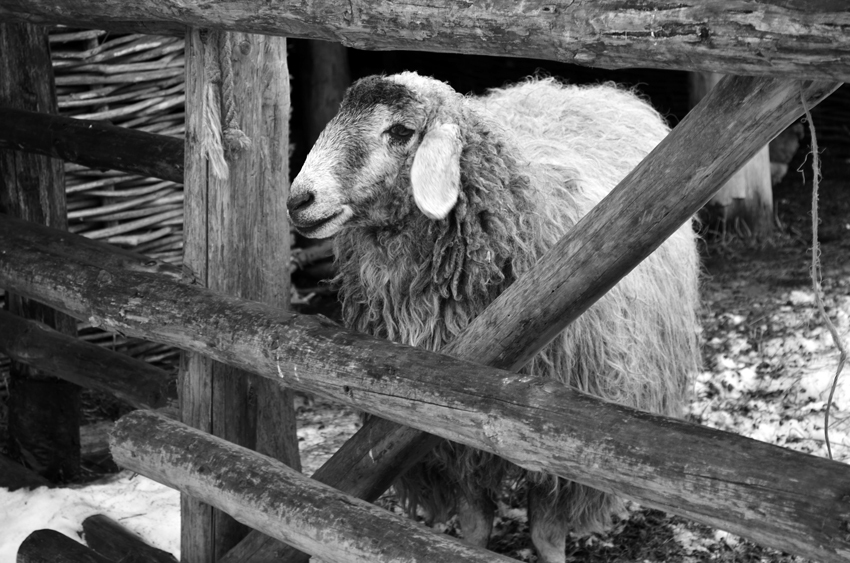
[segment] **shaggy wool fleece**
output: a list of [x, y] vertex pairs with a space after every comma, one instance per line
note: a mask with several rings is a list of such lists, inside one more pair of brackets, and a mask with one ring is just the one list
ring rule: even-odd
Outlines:
[[[530, 81], [476, 98], [446, 95], [440, 88], [441, 103], [428, 120], [459, 125], [461, 142], [461, 193], [446, 219], [435, 221], [418, 212], [410, 193], [410, 161], [368, 201], [369, 210], [337, 235], [336, 246], [339, 285], [346, 325], [356, 330], [436, 351], [456, 336], [515, 279], [523, 274], [625, 176], [669, 131], [663, 120], [650, 106], [631, 93], [608, 84], [590, 87], [565, 86], [549, 79]], [[678, 416], [699, 361], [696, 321], [698, 261], [692, 227], [686, 224], [542, 351], [522, 371], [557, 380], [582, 391], [643, 410]], [[578, 530], [603, 527], [616, 504], [611, 497], [573, 483], [560, 483], [548, 476], [527, 474], [494, 456], [446, 442], [397, 486], [412, 510], [421, 505], [433, 520], [445, 519], [456, 507], [456, 499], [465, 489], [495, 491], [505, 475], [520, 475], [559, 492], [547, 502], [558, 504], [555, 519]], [[421, 89], [421, 77], [403, 75], [389, 79]]]

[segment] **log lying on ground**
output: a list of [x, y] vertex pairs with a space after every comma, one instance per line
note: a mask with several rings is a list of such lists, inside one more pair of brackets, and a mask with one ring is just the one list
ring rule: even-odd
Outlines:
[[0, 351], [17, 361], [84, 387], [96, 389], [110, 393], [138, 408], [159, 408], [167, 405], [169, 400], [176, 401], [176, 387], [168, 385], [173, 379], [163, 370], [129, 356], [66, 335], [34, 321], [29, 321], [0, 309]]
[[33, 531], [22, 543], [18, 550], [16, 563], [114, 563], [114, 561], [103, 556], [82, 544], [54, 530], [48, 529]]
[[146, 543], [140, 538], [110, 518], [100, 513], [89, 517], [84, 520], [82, 526], [86, 543], [89, 547], [108, 559], [125, 563], [177, 563], [176, 559], [169, 553], [151, 546]]
[[148, 411], [139, 410], [127, 415], [117, 422], [110, 441], [112, 454], [116, 462], [228, 513], [241, 522], [329, 561], [372, 563], [382, 561], [429, 562], [508, 562], [513, 560], [468, 545], [310, 479], [279, 461]]
[[729, 434], [611, 404], [553, 383], [494, 369], [348, 331], [321, 317], [299, 315], [257, 303], [224, 296], [148, 272], [126, 271], [108, 265], [98, 266], [75, 260], [76, 237], [2, 216], [0, 226], [0, 285], [105, 327], [187, 349], [279, 381], [294, 388], [315, 393], [468, 445], [490, 451], [528, 469], [550, 472], [742, 535], [771, 546], [826, 561], [839, 561], [850, 553], [850, 542], [844, 533], [850, 514], [846, 493], [850, 488], [850, 470], [846, 465]]
[[36, 112], [0, 108], [0, 121], [4, 124], [0, 131], [0, 148], [28, 151], [57, 158], [95, 168], [112, 169], [148, 177], [155, 177], [183, 184], [184, 144], [181, 139], [119, 127], [98, 121], [81, 120]]
[[221, 29], [341, 42], [350, 47], [372, 50], [417, 50], [540, 58], [606, 68], [643, 67], [721, 72], [729, 74], [785, 76], [850, 80], [850, 12], [841, 1], [771, 0], [742, 0], [732, 3], [722, 0], [652, 0], [633, 3], [619, 0], [555, 3], [544, 0], [521, 2], [471, 0], [460, 5], [447, 0], [424, 2], [377, 2], [373, 0], [352, 0], [348, 2], [269, 3], [264, 0], [237, 0], [223, 4], [188, 0], [164, 0], [136, 2], [49, 0], [5, 0], [0, 5], [0, 18], [23, 20], [38, 23], [162, 33], [183, 34], [184, 26]]
[[[626, 274], [704, 204], [749, 157], [802, 113], [799, 97], [804, 96], [811, 107], [838, 85], [820, 84], [803, 93], [803, 84], [747, 78], [727, 78], [713, 95], [706, 98], [641, 165], [528, 272], [441, 351], [458, 358], [512, 370], [520, 369], [531, 357]], [[315, 478], [355, 495], [374, 501], [401, 468], [408, 467], [435, 442], [405, 428], [382, 425], [372, 419], [316, 473]], [[253, 534], [222, 559], [221, 563], [259, 562], [277, 548]], [[295, 562], [295, 553], [283, 550], [280, 558]], [[739, 123], [751, 123], [744, 137]], [[383, 453], [377, 460], [372, 457], [373, 448]]]

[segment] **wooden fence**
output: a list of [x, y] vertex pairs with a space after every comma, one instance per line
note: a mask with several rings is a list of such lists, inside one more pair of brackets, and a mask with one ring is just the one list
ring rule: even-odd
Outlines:
[[[802, 103], [815, 106], [847, 77], [849, 10], [835, 2], [740, 2], [733, 10], [716, 1], [665, 3], [599, 1], [591, 4], [470, 3], [467, 8], [375, 2], [313, 4], [307, 11], [243, 1], [222, 12], [210, 4], [154, 2], [114, 5], [105, 1], [77, 5], [37, 0], [11, 0], [0, 5], [0, 17], [43, 23], [83, 23], [93, 27], [184, 32], [185, 25], [336, 40], [366, 48], [411, 48], [540, 56], [602, 66], [638, 65], [765, 75], [759, 78], [726, 78], [629, 176], [530, 272], [512, 286], [439, 355], [348, 332], [326, 322], [203, 289], [157, 271], [159, 266], [108, 251], [108, 247], [4, 217], [0, 223], [0, 286], [106, 328], [176, 346], [259, 375], [277, 387], [282, 383], [339, 400], [392, 420], [369, 422], [313, 478], [370, 501], [435, 441], [427, 432], [493, 452], [529, 469], [541, 469], [745, 536], [758, 542], [822, 561], [841, 561], [850, 555], [849, 473], [846, 466], [728, 434], [619, 407], [567, 389], [500, 371], [517, 369], [687, 220], [745, 160], [803, 113]], [[180, 440], [207, 440], [174, 423], [141, 413], [123, 421], [113, 443], [117, 459], [219, 507], [274, 537], [333, 560], [344, 560], [365, 542], [343, 526], [317, 544], [314, 518], [280, 510], [285, 503], [256, 503], [257, 489], [274, 489], [262, 476], [240, 489], [224, 478], [229, 470], [224, 460], [253, 455], [229, 450], [194, 471], [177, 449], [157, 457], [143, 453], [174, 445], [145, 441], [153, 426]], [[227, 553], [215, 552], [218, 561], [260, 561], [271, 553], [298, 560], [301, 556], [254, 531]], [[420, 543], [405, 544], [422, 560], [474, 558], [480, 556], [433, 538]], [[318, 507], [351, 506], [351, 518], [364, 522], [375, 517], [370, 508], [342, 495], [323, 502], [328, 490], [320, 487], [306, 500]], [[362, 560], [387, 560], [389, 544], [376, 533]], [[255, 461], [283, 481], [284, 468], [258, 456]], [[210, 192], [186, 199], [198, 214]], [[62, 154], [18, 137], [27, 150]], [[403, 523], [386, 521], [395, 534], [408, 534]], [[203, 452], [226, 446], [210, 438]], [[184, 420], [194, 403], [182, 403]], [[480, 389], [476, 398], [461, 390]]]

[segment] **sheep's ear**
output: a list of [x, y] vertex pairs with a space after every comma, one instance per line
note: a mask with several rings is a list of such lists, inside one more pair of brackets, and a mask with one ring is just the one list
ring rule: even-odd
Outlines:
[[410, 175], [413, 194], [416, 205], [429, 218], [436, 220], [445, 218], [455, 205], [460, 191], [460, 162], [461, 144], [459, 127], [455, 124], [441, 124], [433, 127], [426, 133], [414, 157]]

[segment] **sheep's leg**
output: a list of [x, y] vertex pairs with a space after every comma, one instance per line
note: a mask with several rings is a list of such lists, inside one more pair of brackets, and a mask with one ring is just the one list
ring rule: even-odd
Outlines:
[[482, 487], [472, 486], [467, 486], [458, 500], [457, 511], [463, 537], [465, 542], [479, 547], [486, 548], [490, 537], [496, 507], [490, 492]]
[[565, 563], [566, 557], [566, 538], [569, 525], [568, 516], [560, 510], [558, 499], [554, 493], [551, 484], [530, 484], [528, 491], [528, 518], [532, 542], [538, 554], [538, 563]]

